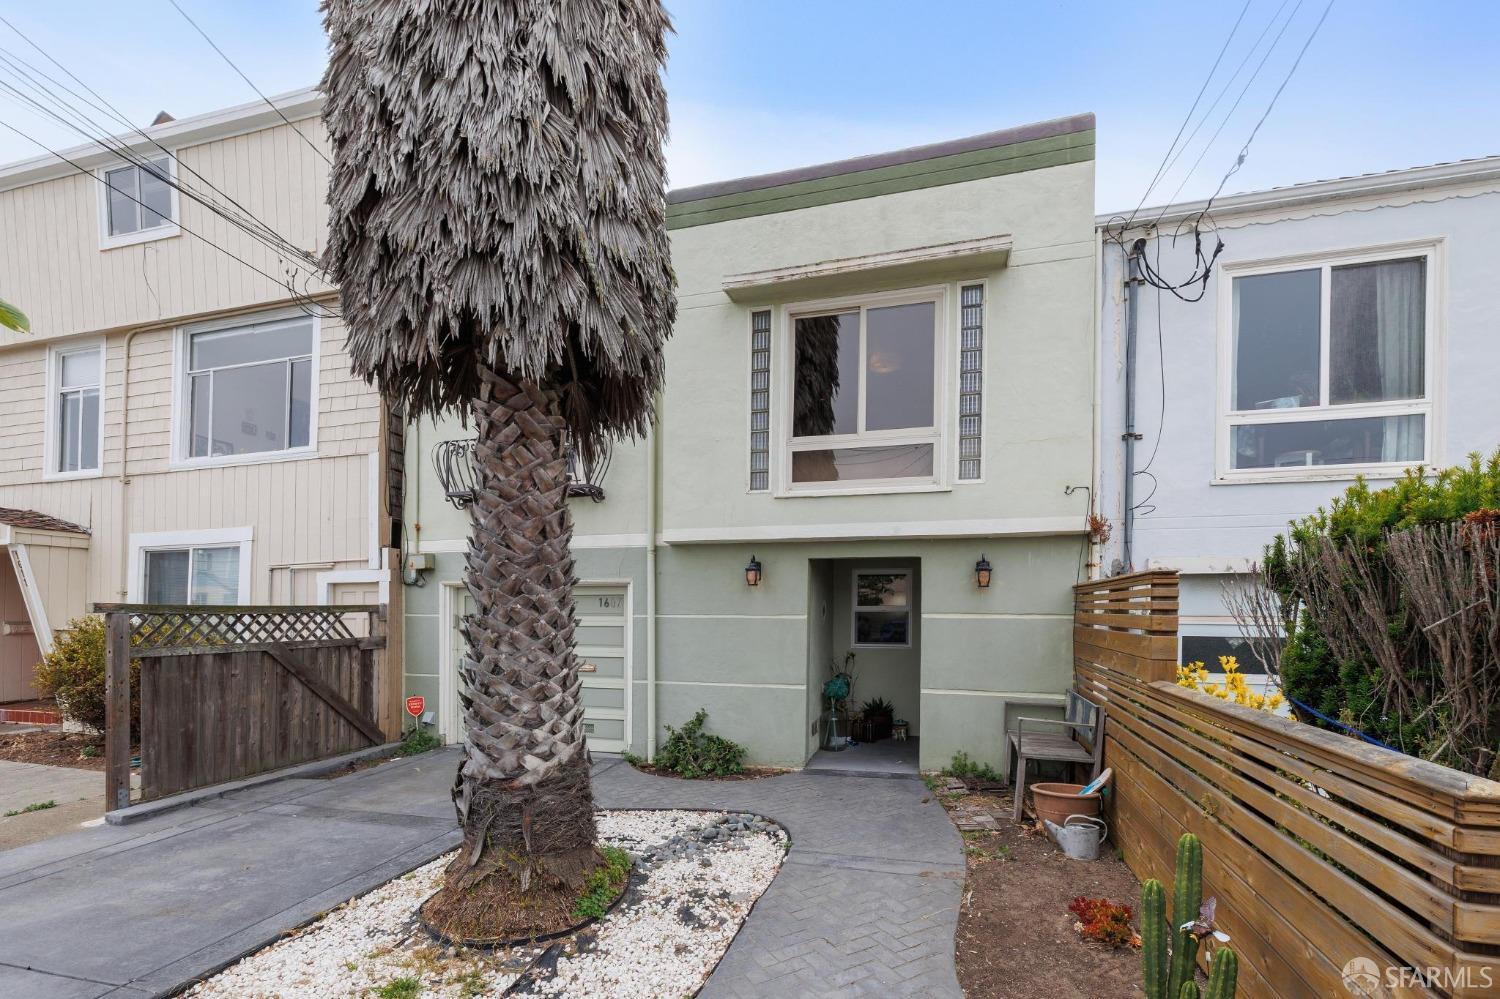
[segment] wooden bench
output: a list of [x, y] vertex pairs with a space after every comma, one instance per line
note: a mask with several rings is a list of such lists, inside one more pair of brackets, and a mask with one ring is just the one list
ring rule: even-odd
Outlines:
[[1022, 817], [1027, 762], [1033, 759], [1091, 765], [1090, 780], [1098, 776], [1102, 760], [1104, 709], [1070, 689], [1066, 695], [1065, 717], [1061, 719], [1020, 718], [1007, 736], [1016, 773], [1014, 809], [1014, 818], [1019, 821]]

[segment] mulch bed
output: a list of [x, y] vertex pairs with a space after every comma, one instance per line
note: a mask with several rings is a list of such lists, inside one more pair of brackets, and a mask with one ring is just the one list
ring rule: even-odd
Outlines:
[[[101, 771], [105, 769], [104, 745], [102, 737], [65, 733], [49, 730], [0, 735], [0, 760]], [[93, 757], [82, 756], [83, 749], [91, 745], [98, 753]]]
[[784, 768], [756, 767], [745, 767], [740, 773], [726, 776], [709, 776], [697, 778], [685, 778], [676, 772], [658, 767], [651, 763], [630, 763], [638, 771], [652, 775], [681, 780], [714, 781], [732, 781], [755, 780], [790, 772]]
[[1101, 999], [1142, 995], [1140, 952], [1130, 947], [1115, 950], [1081, 937], [1074, 929], [1076, 918], [1067, 908], [1076, 896], [1101, 897], [1139, 909], [1140, 884], [1107, 841], [1097, 862], [1076, 861], [1066, 857], [1043, 831], [1011, 821], [1012, 799], [1009, 791], [948, 793], [934, 792], [955, 818], [988, 817], [995, 828], [964, 832], [968, 872], [955, 943], [958, 976], [967, 998], [1000, 997], [1007, 999]]

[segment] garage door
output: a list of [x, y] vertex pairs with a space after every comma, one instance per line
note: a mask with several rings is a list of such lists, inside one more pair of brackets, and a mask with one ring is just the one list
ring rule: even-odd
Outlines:
[[[627, 585], [580, 582], [575, 587], [575, 605], [578, 622], [575, 638], [581, 673], [585, 726], [590, 748], [596, 752], [619, 752], [627, 748], [625, 698], [629, 680], [629, 598]], [[461, 600], [453, 601], [457, 608], [449, 627], [450, 656], [448, 661], [456, 665], [463, 655], [464, 645], [460, 629], [461, 615], [473, 612], [472, 598], [464, 591]], [[462, 739], [460, 712], [455, 698], [453, 715], [448, 727], [450, 742]]]

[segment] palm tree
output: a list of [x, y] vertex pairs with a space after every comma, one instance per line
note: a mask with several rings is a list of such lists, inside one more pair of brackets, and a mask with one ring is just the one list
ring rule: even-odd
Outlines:
[[484, 902], [576, 889], [596, 864], [595, 831], [574, 644], [572, 529], [566, 501], [565, 439], [588, 459], [612, 437], [641, 435], [649, 427], [676, 305], [665, 225], [664, 142], [668, 122], [662, 72], [669, 19], [657, 0], [323, 0], [331, 47], [324, 116], [333, 149], [328, 264], [338, 283], [353, 367], [414, 417], [457, 410], [476, 424], [476, 488], [465, 578], [476, 608], [465, 624], [465, 750], [453, 794], [465, 842], [442, 891], [454, 908], [472, 913]]
[[21, 333], [30, 333], [29, 320], [23, 312], [8, 302], [0, 299], [0, 326]]

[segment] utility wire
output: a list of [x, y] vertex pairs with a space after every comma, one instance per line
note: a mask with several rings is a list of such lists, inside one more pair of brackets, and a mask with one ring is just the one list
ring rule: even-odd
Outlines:
[[1173, 153], [1177, 148], [1178, 142], [1202, 99], [1249, 8], [1252, 0], [1246, 0], [1198, 93], [1178, 129], [1174, 138], [1140, 200], [1123, 227], [1127, 229], [1166, 170], [1169, 169], [1168, 159], [1175, 163]]
[[[276, 277], [178, 221], [176, 225], [179, 230], [204, 243], [245, 267], [280, 286], [292, 291], [297, 305], [305, 314], [326, 318], [332, 315], [326, 307], [307, 296], [299, 294], [287, 280]], [[108, 187], [107, 182], [98, 174], [47, 145], [14, 125], [0, 118], [0, 126], [36, 145], [62, 162], [72, 167], [79, 173]], [[123, 195], [142, 207], [154, 211], [137, 197], [110, 186], [109, 190]]]
[[293, 129], [307, 146], [311, 149], [331, 168], [332, 164], [327, 155], [290, 121], [278, 106], [274, 104], [213, 40], [196, 21], [191, 18], [175, 0], [167, 0], [241, 78], [261, 97], [262, 101], [274, 111], [283, 122]]
[[[205, 205], [210, 211], [234, 225], [278, 256], [292, 255], [305, 264], [315, 268], [317, 264], [306, 252], [294, 247], [278, 236], [271, 241], [243, 220], [226, 213], [217, 206], [199, 197], [196, 192], [184, 188], [173, 180], [170, 175], [148, 159], [138, 158], [134, 152], [122, 144], [118, 148], [110, 144], [114, 141], [107, 136], [102, 140], [63, 115], [45, 106], [7, 81], [0, 79], [0, 90], [29, 105], [35, 110], [78, 132], [85, 138], [96, 142], [131, 165], [147, 171], [170, 187]], [[108, 184], [106, 178], [97, 178], [112, 191], [141, 202], [121, 189]], [[292, 286], [293, 295], [299, 294]]]
[[[115, 119], [150, 143], [213, 191], [231, 204], [252, 224], [263, 231], [268, 237], [284, 247], [287, 254], [302, 259], [312, 268], [321, 269], [319, 261], [310, 254], [283, 237], [272, 227], [256, 216], [231, 196], [181, 160], [154, 137], [132, 122], [115, 106], [44, 49], [10, 20], [0, 14], [0, 21], [44, 58], [91, 95], [95, 100], [90, 100], [13, 53], [4, 53], [8, 58], [37, 74], [102, 114]], [[123, 158], [141, 165], [133, 157], [133, 152], [123, 142], [112, 137], [110, 131], [76, 108], [72, 108], [73, 112], [91, 123], [106, 139], [90, 138], [109, 149], [110, 140], [119, 142], [120, 150], [114, 150]], [[66, 101], [51, 92], [51, 98], [61, 106], [66, 106]], [[176, 187], [180, 182], [173, 178], [168, 181]], [[219, 210], [194, 196], [208, 207]]]

